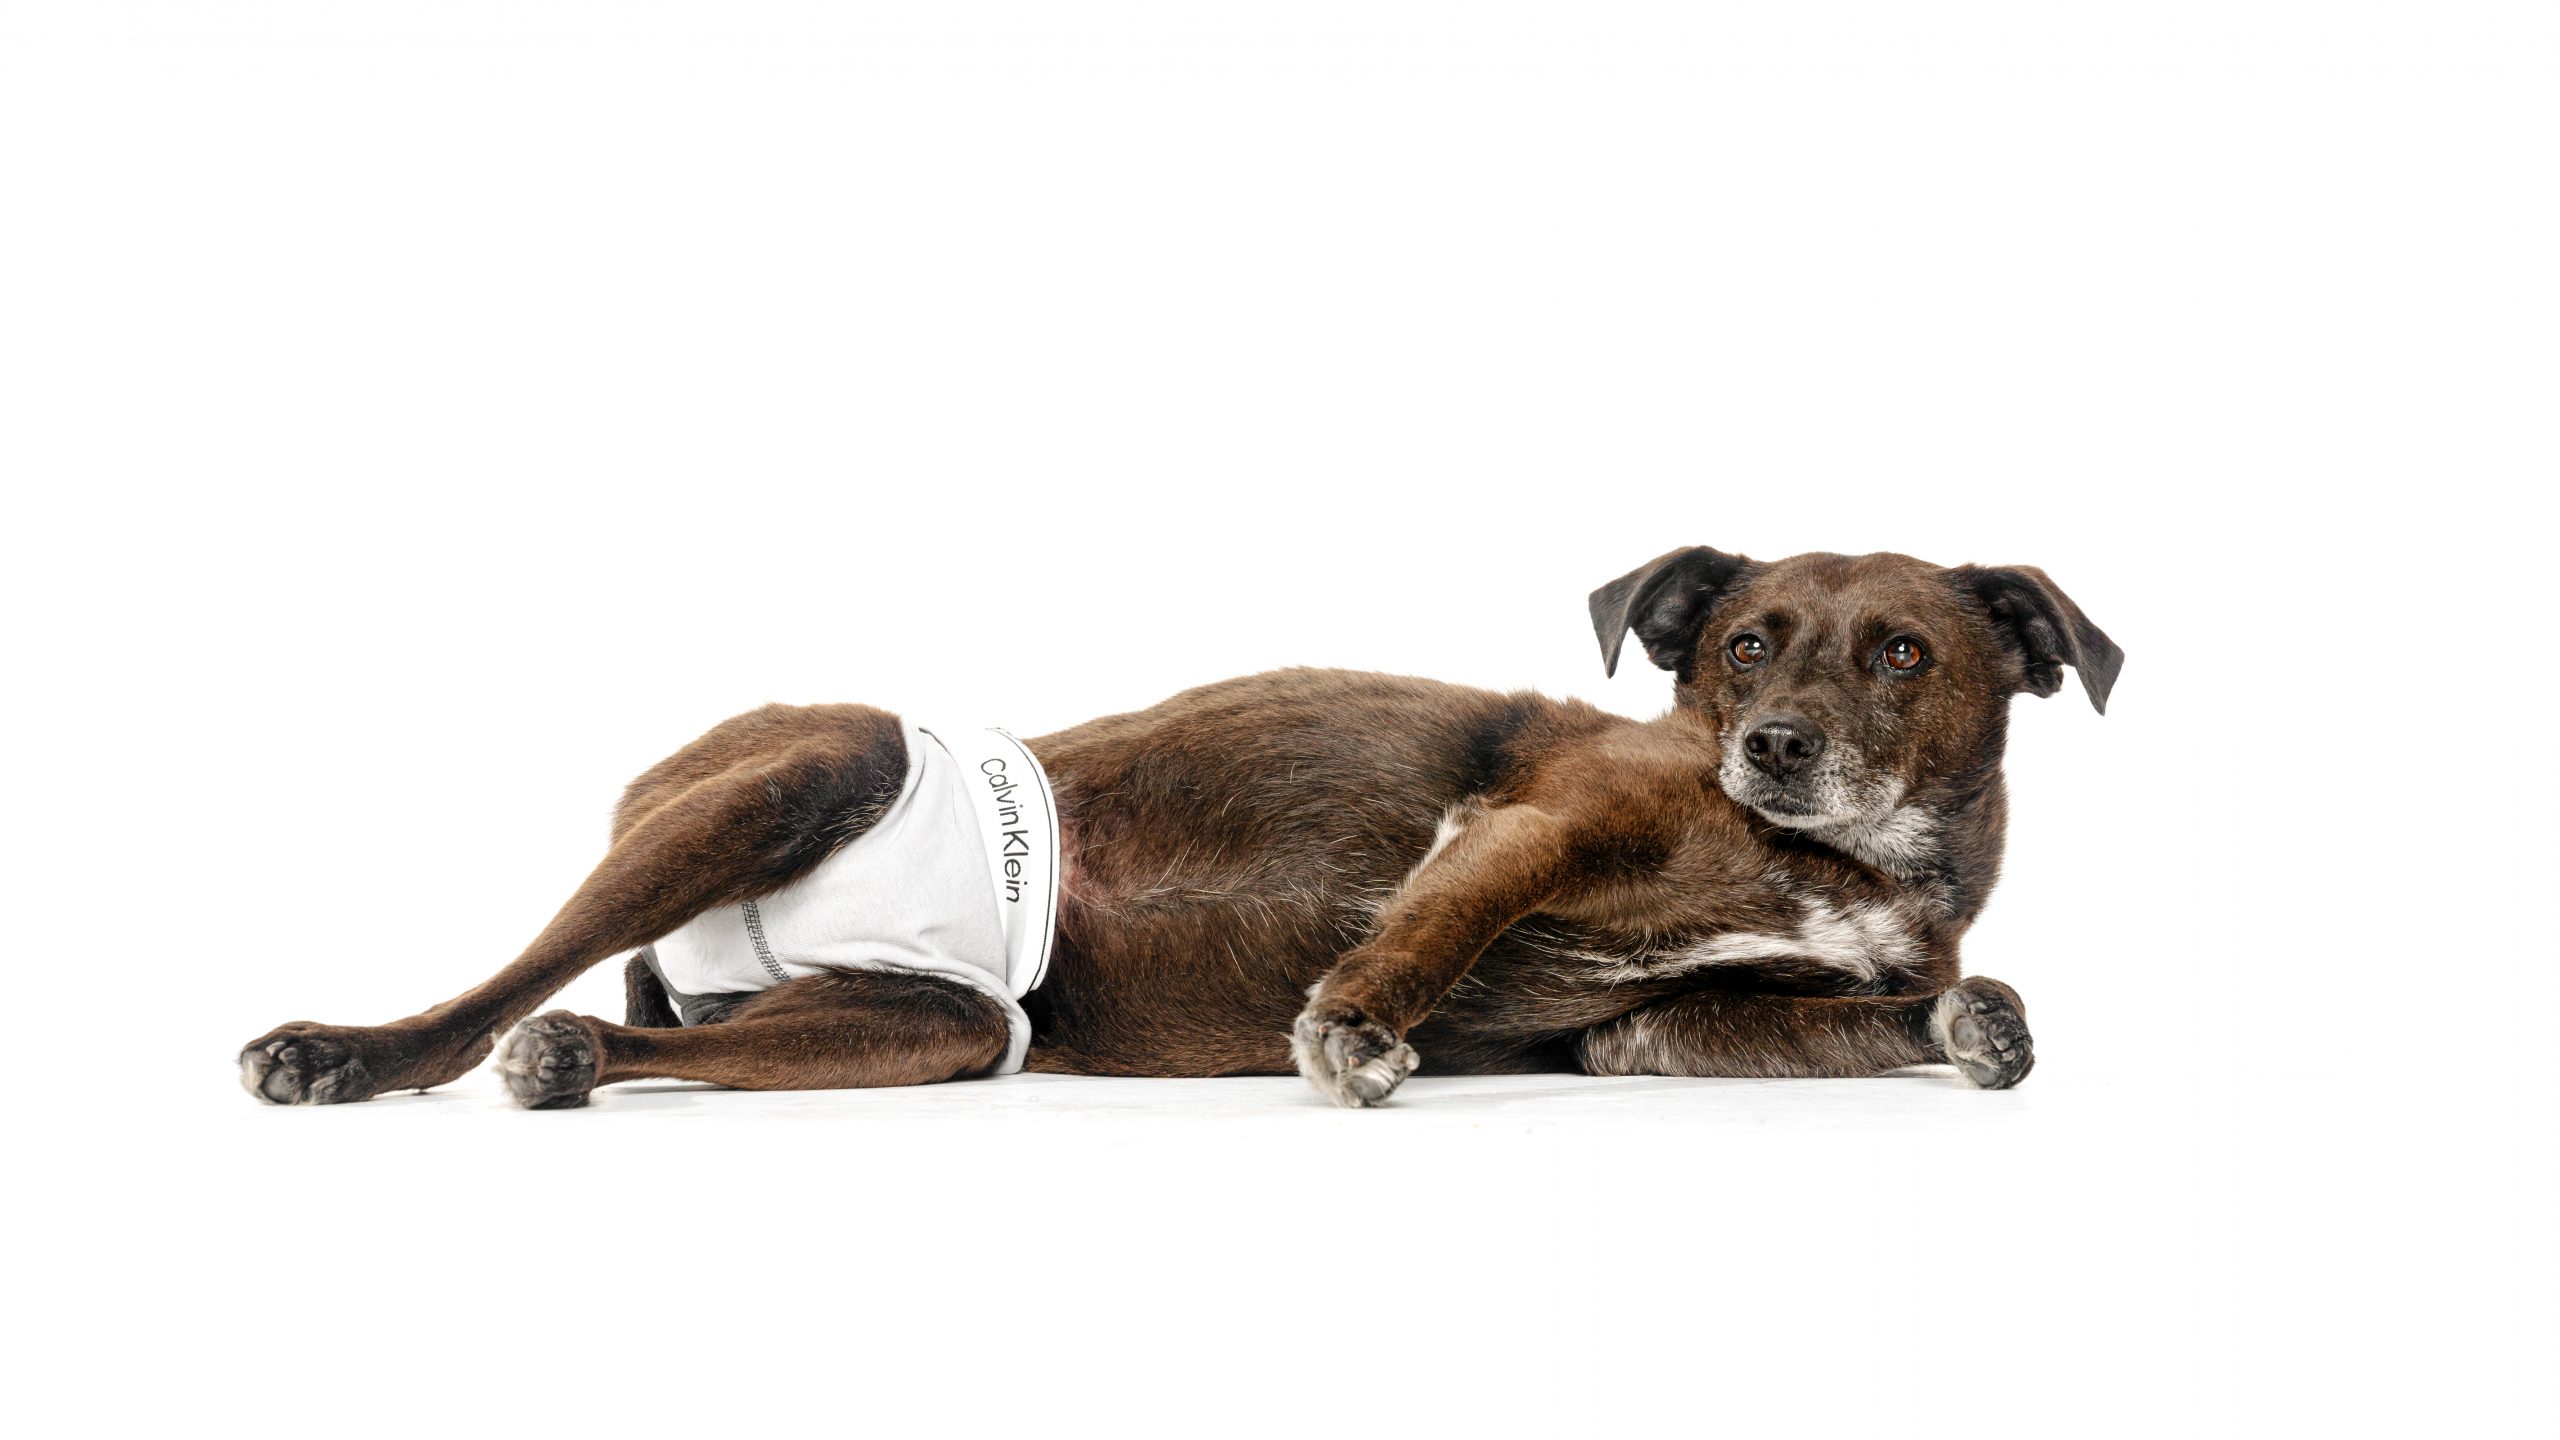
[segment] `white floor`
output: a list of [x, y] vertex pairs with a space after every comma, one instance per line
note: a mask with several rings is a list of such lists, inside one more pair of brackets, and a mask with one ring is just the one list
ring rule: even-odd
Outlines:
[[794, 1431], [816, 1412], [871, 1434], [996, 1433], [1069, 1425], [1122, 1433], [1506, 1433], [1683, 1428], [1735, 1433], [2244, 1433], [2427, 1423], [2436, 1433], [2510, 1433], [2550, 1387], [2548, 1146], [2497, 1153], [2389, 1083], [2261, 1082], [2221, 1092], [2171, 1075], [2103, 1077], [2049, 1064], [2014, 1093], [1971, 1092], [1942, 1070], [1830, 1083], [1419, 1077], [1381, 1111], [1324, 1109], [1293, 1079], [1150, 1081], [1030, 1077], [908, 1090], [757, 1095], [666, 1083], [613, 1087], [584, 1112], [514, 1112], [483, 1071], [447, 1091], [324, 1110], [275, 1110], [211, 1082], [168, 1097], [124, 1145], [68, 1111], [47, 1122], [62, 1162], [21, 1177], [45, 1190], [14, 1289], [49, 1361], [35, 1379], [141, 1418], [251, 1425], [287, 1380], [317, 1418], [289, 1427], [397, 1432], [586, 1421], [647, 1434], [721, 1427], [752, 1414]]

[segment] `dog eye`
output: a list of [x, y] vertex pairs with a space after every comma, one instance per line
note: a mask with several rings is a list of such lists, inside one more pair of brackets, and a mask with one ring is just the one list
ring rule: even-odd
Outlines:
[[1925, 657], [1925, 652], [1916, 640], [1905, 636], [1893, 638], [1884, 648], [1883, 657], [1886, 666], [1897, 671], [1909, 671], [1919, 666]]
[[1765, 642], [1757, 635], [1745, 634], [1734, 639], [1729, 646], [1729, 651], [1736, 664], [1746, 667], [1757, 665], [1766, 656]]

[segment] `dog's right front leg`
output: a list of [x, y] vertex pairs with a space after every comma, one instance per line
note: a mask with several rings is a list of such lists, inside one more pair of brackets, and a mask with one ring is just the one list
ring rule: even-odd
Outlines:
[[1344, 956], [1314, 988], [1292, 1031], [1292, 1052], [1298, 1069], [1327, 1098], [1352, 1109], [1378, 1104], [1418, 1068], [1419, 1058], [1402, 1036], [1425, 1017], [1501, 931], [1554, 896], [1565, 882], [1569, 863], [1568, 828], [1558, 817], [1528, 805], [1515, 805], [1482, 812], [1433, 851], [1382, 910], [1376, 935]]

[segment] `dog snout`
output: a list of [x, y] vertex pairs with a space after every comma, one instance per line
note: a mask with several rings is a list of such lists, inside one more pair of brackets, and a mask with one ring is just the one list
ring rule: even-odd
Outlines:
[[1828, 740], [1820, 727], [1805, 717], [1783, 714], [1762, 720], [1748, 731], [1742, 744], [1747, 757], [1756, 768], [1775, 779], [1788, 780], [1805, 770], [1823, 751]]

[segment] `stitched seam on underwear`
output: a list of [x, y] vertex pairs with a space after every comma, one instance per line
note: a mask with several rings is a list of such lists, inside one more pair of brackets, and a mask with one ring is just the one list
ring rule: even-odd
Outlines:
[[757, 901], [750, 900], [742, 903], [742, 910], [749, 937], [759, 961], [777, 983], [788, 979], [786, 973], [773, 954], [766, 938]]

